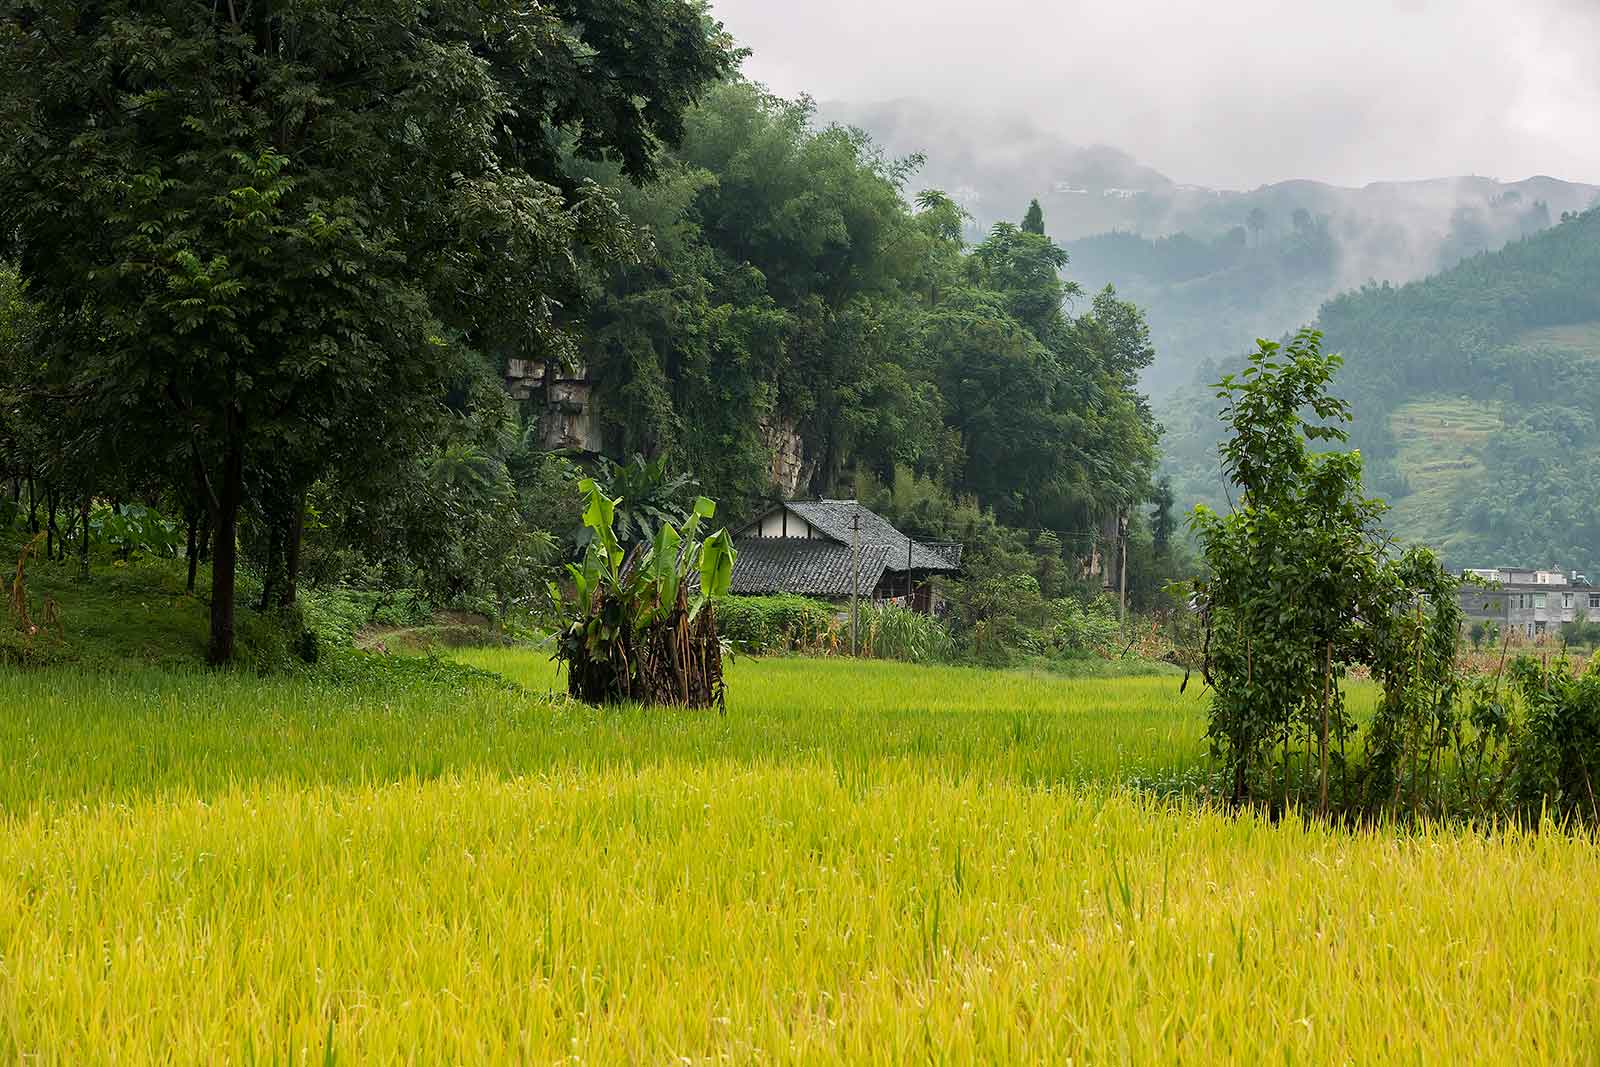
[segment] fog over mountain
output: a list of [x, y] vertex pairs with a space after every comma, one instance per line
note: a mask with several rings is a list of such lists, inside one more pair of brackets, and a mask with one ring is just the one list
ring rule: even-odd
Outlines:
[[919, 99], [1004, 124], [1019, 114], [1037, 128], [1079, 145], [1111, 144], [1177, 181], [1232, 189], [1306, 177], [1343, 185], [1466, 174], [1518, 179], [1541, 173], [1600, 184], [1600, 69], [1594, 47], [1600, 39], [1600, 5], [1591, 0], [1353, 0], [1337, 4], [1293, 4], [1280, 0], [1125, 0], [1116, 4], [995, 0], [982, 4], [927, 3], [923, 0], [816, 0], [794, 5], [762, 0], [713, 0], [713, 12], [752, 52], [745, 72], [783, 95], [852, 101]]
[[1114, 6], [998, 0], [982, 5], [927, 4], [908, 0], [819, 0], [800, 6], [757, 0], [713, 0], [713, 12], [752, 49], [745, 73], [780, 94], [818, 100], [818, 121], [860, 126], [896, 158], [919, 153], [927, 160], [907, 189], [944, 188], [968, 210], [975, 239], [1000, 220], [1019, 221], [1030, 199], [1040, 198], [1049, 232], [1072, 253], [1071, 276], [1090, 290], [1111, 282], [1146, 309], [1160, 354], [1144, 381], [1156, 393], [1187, 381], [1210, 360], [1230, 358], [1258, 336], [1275, 336], [1313, 318], [1324, 299], [1370, 282], [1414, 280], [1542, 229], [1600, 199], [1600, 66], [1592, 58], [1600, 32], [1600, 4], [1592, 0], [1533, 0], [1512, 6], [1479, 0], [1359, 0], [1337, 5], [1292, 5], [1272, 0], [1215, 0], [1205, 5], [1136, 0]]
[[1090, 293], [1109, 283], [1145, 308], [1159, 353], [1144, 382], [1156, 394], [1187, 382], [1209, 362], [1235, 356], [1259, 336], [1275, 337], [1313, 319], [1325, 299], [1369, 283], [1410, 282], [1549, 227], [1567, 213], [1583, 211], [1600, 200], [1600, 187], [1540, 176], [1510, 183], [1471, 175], [1348, 187], [1307, 180], [1280, 182], [1248, 190], [1216, 189], [1176, 180], [1113, 146], [1082, 146], [1045, 130], [1025, 114], [996, 119], [922, 101], [902, 100], [878, 103], [823, 102], [816, 121], [862, 127], [892, 157], [926, 157], [907, 189], [940, 188], [952, 194], [970, 214], [969, 236], [978, 241], [997, 221], [1019, 221], [1030, 198], [1040, 199], [1048, 230], [1073, 256], [1067, 273]]

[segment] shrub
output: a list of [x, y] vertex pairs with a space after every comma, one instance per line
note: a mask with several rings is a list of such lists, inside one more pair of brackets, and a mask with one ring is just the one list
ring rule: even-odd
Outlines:
[[1600, 620], [1591, 620], [1580, 611], [1573, 622], [1562, 625], [1561, 635], [1564, 643], [1575, 646], [1600, 646]]
[[871, 604], [860, 607], [859, 622], [862, 655], [871, 658], [889, 659], [915, 663], [952, 662], [956, 657], [956, 644], [947, 626], [939, 619], [893, 604]]
[[1112, 650], [1121, 631], [1117, 604], [1108, 597], [1102, 596], [1085, 602], [1070, 598], [1053, 601], [1051, 607], [1054, 620], [1046, 635], [1048, 651], [1060, 655], [1106, 654]]
[[1585, 674], [1576, 678], [1563, 658], [1554, 669], [1525, 655], [1512, 664], [1509, 674], [1526, 707], [1526, 720], [1519, 734], [1513, 759], [1515, 800], [1523, 816], [1531, 820], [1545, 813], [1600, 823], [1600, 799], [1596, 799], [1600, 781], [1600, 656]]
[[742, 652], [758, 655], [786, 651], [836, 652], [840, 645], [840, 629], [837, 610], [829, 603], [788, 594], [762, 597], [729, 596], [718, 601], [717, 610], [720, 634]]
[[338, 644], [349, 644], [362, 629], [372, 625], [415, 627], [426, 623], [432, 618], [432, 605], [415, 590], [401, 590], [390, 593], [338, 585], [331, 585], [302, 591], [300, 601], [307, 627], [323, 641]]
[[308, 631], [297, 608], [264, 612], [241, 610], [236, 614], [236, 662], [241, 668], [265, 675], [291, 670], [303, 663], [314, 662], [317, 656], [316, 635], [307, 638]]
[[1046, 603], [1042, 598], [1038, 580], [1030, 574], [1008, 574], [951, 583], [948, 590], [964, 639], [969, 643], [972, 657], [980, 662], [998, 666], [1012, 662], [1018, 653], [1039, 653], [1045, 651], [1038, 629], [1048, 616]]

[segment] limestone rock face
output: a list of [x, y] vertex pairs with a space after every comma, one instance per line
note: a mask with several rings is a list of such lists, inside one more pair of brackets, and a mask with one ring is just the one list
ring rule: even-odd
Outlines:
[[[586, 364], [570, 369], [536, 360], [508, 359], [504, 380], [506, 391], [516, 401], [533, 403], [537, 416], [540, 445], [543, 449], [600, 453], [604, 446], [601, 423], [592, 397], [596, 384]], [[815, 459], [807, 455], [805, 443], [793, 418], [768, 417], [759, 424], [763, 439], [771, 453], [771, 488], [784, 498], [795, 497], [809, 485], [817, 467]]]
[[538, 412], [539, 439], [544, 449], [599, 453], [603, 445], [599, 418], [592, 402], [594, 383], [586, 365], [571, 369], [532, 360], [510, 359], [507, 365], [505, 384], [508, 394], [515, 400], [543, 404]]
[[761, 427], [764, 439], [772, 454], [771, 478], [773, 486], [785, 498], [798, 496], [801, 487], [807, 485], [815, 471], [815, 463], [806, 456], [804, 443], [792, 418], [764, 420]]

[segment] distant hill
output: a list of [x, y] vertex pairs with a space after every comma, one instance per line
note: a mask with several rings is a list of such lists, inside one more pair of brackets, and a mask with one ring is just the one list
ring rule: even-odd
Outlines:
[[[1600, 573], [1600, 212], [1599, 208], [1492, 253], [1478, 254], [1436, 277], [1404, 286], [1369, 286], [1328, 302], [1317, 317], [1329, 349], [1346, 357], [1335, 391], [1351, 400], [1358, 415], [1352, 439], [1368, 459], [1368, 487], [1393, 503], [1388, 526], [1401, 537], [1433, 544], [1456, 566], [1540, 565]], [[1221, 433], [1211, 390], [1192, 385], [1162, 406], [1169, 466], [1182, 505], [1224, 500], [1215, 449]]]
[[1030, 198], [1041, 200], [1048, 230], [1073, 256], [1068, 273], [1091, 292], [1109, 283], [1146, 309], [1159, 356], [1144, 382], [1157, 395], [1190, 381], [1199, 363], [1236, 356], [1257, 336], [1276, 336], [1311, 318], [1327, 298], [1371, 281], [1407, 282], [1428, 276], [1479, 252], [1493, 250], [1600, 202], [1600, 187], [1541, 177], [1510, 183], [1479, 177], [1376, 183], [1355, 190], [1312, 181], [1286, 181], [1249, 191], [1220, 190], [1179, 183], [1113, 147], [1076, 145], [1024, 118], [968, 115], [913, 100], [870, 104], [833, 103], [820, 106], [818, 120], [858, 126], [870, 133], [890, 157], [924, 154], [926, 163], [913, 185], [946, 190], [973, 216], [972, 236], [986, 233], [999, 220], [1019, 221]]

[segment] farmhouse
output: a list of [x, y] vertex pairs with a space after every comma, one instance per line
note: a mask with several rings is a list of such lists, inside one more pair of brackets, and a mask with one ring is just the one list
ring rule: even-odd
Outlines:
[[939, 606], [931, 580], [937, 576], [958, 574], [963, 546], [957, 543], [916, 541], [866, 507], [849, 500], [789, 501], [775, 505], [735, 532], [737, 555], [730, 591], [744, 595], [790, 593], [837, 601], [847, 600], [856, 590], [862, 598], [897, 602], [929, 614]]
[[1563, 624], [1572, 622], [1581, 615], [1600, 616], [1600, 588], [1594, 588], [1582, 574], [1552, 569], [1502, 567], [1469, 569], [1465, 574], [1490, 584], [1464, 586], [1458, 596], [1467, 622], [1494, 622], [1505, 632], [1516, 632], [1527, 638], [1558, 630]]

